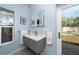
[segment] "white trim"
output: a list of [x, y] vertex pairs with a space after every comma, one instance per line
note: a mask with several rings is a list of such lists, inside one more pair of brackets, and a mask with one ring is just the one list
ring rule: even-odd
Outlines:
[[12, 42], [8, 42], [1, 44], [0, 45], [1, 46], [7, 45], [13, 43], [14, 43], [14, 41], [10, 41]]
[[21, 47], [23, 48], [18, 48], [17, 50], [13, 51], [7, 55], [11, 55], [16, 53], [24, 49], [26, 47]]
[[0, 26], [1, 27], [15, 27], [13, 26]]
[[59, 35], [58, 32], [62, 33], [61, 32], [61, 9], [59, 7], [56, 11], [57, 17], [56, 15], [57, 25], [57, 36], [56, 34], [57, 38], [57, 55], [62, 55], [62, 46], [61, 37], [59, 40], [58, 35]]
[[75, 6], [79, 5], [79, 4], [72, 4], [65, 6], [59, 8], [62, 10], [69, 8], [73, 6]]

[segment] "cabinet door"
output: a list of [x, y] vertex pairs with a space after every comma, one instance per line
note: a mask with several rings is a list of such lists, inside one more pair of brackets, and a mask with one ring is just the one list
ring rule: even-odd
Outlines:
[[12, 41], [12, 27], [2, 27], [1, 30], [1, 35], [2, 33], [1, 38], [1, 43], [4, 43]]

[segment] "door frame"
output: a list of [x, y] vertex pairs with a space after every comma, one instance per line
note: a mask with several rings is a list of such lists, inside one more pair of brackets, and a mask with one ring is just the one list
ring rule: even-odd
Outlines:
[[[57, 33], [56, 37], [57, 35], [57, 55], [62, 55], [62, 46], [61, 33], [61, 22], [62, 18], [61, 20], [62, 14], [62, 10], [72, 7], [78, 5], [76, 4], [72, 4], [74, 5], [69, 5], [61, 7], [57, 7], [56, 5], [56, 21], [57, 25], [56, 23], [57, 30], [56, 33]], [[60, 36], [60, 38], [58, 37]], [[62, 3], [62, 5], [63, 5], [63, 4]], [[60, 35], [59, 34], [60, 32]]]

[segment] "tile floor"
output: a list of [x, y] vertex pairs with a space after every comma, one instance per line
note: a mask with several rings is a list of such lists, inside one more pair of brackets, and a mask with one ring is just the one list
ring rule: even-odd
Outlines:
[[62, 47], [62, 54], [65, 55], [79, 55], [79, 45], [77, 45], [67, 42], [63, 42]]

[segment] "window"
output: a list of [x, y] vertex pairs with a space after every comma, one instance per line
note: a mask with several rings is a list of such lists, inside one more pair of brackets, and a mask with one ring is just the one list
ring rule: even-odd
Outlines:
[[13, 42], [14, 30], [14, 11], [13, 11], [0, 7], [0, 46], [8, 44]]

